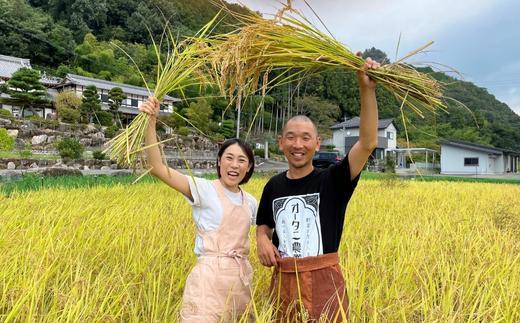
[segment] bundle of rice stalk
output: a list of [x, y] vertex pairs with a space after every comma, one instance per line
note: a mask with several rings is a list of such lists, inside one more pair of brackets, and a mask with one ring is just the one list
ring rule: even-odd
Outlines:
[[[231, 33], [217, 35], [203, 40], [214, 50], [208, 58], [222, 94], [236, 100], [261, 90], [265, 94], [265, 88], [275, 86], [328, 69], [343, 69], [354, 71], [363, 69], [364, 59], [358, 56], [337, 40], [321, 31], [311, 23], [300, 13], [286, 5], [273, 20], [268, 20], [256, 15], [235, 15], [243, 24]], [[393, 63], [384, 64], [380, 68], [368, 70], [368, 75], [396, 96], [405, 105], [421, 116], [425, 110], [434, 112], [440, 109], [445, 111], [447, 107], [442, 98], [442, 85], [429, 75], [417, 71], [413, 66], [403, 63], [406, 59], [423, 51], [434, 42], [430, 42]], [[266, 82], [265, 74], [278, 69], [278, 76]]]
[[[195, 42], [188, 39], [182, 42], [178, 42], [174, 36], [170, 28], [166, 24], [163, 34], [159, 43], [155, 42], [152, 35], [152, 42], [157, 59], [156, 76], [156, 83], [152, 93], [143, 75], [134, 60], [127, 54], [131, 61], [133, 62], [151, 95], [162, 101], [166, 94], [175, 91], [179, 91], [184, 98], [184, 89], [189, 86], [194, 85], [201, 85], [207, 82], [205, 76], [200, 70], [205, 61], [202, 57], [205, 48], [201, 47], [201, 43]], [[147, 148], [143, 144], [149, 120], [149, 115], [141, 111], [132, 122], [118, 135], [106, 143], [106, 148], [103, 153], [109, 153], [110, 158], [122, 166], [135, 168], [143, 151]], [[217, 17], [216, 15], [213, 19], [198, 32], [197, 37], [203, 37], [207, 33]], [[166, 46], [169, 48], [166, 54], [161, 54], [161, 49]], [[163, 142], [158, 142], [157, 145], [161, 144]]]

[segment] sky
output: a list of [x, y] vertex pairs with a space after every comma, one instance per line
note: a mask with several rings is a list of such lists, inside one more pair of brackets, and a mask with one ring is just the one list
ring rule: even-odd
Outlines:
[[[408, 62], [434, 62], [449, 66], [459, 72], [463, 79], [486, 89], [499, 100], [505, 103], [520, 116], [520, 0], [373, 0], [369, 1], [349, 0], [306, 0], [335, 37], [354, 51], [375, 47], [384, 51], [392, 60], [400, 57], [430, 41], [435, 41], [426, 53], [415, 56]], [[286, 0], [228, 0], [228, 2], [238, 2], [267, 16], [277, 11]], [[305, 4], [303, 0], [292, 0], [294, 7], [300, 10], [318, 27], [319, 22]], [[398, 44], [399, 50], [396, 56]]]

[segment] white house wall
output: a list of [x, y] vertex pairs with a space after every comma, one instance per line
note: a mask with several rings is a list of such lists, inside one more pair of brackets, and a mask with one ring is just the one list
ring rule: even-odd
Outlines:
[[[347, 129], [335, 129], [333, 132], [332, 144], [334, 145], [337, 150], [344, 154], [345, 154], [345, 137], [354, 137], [359, 136], [359, 128], [351, 128]], [[388, 139], [388, 149], [393, 149], [397, 148], [397, 130], [393, 124], [390, 124], [387, 128], [378, 130], [378, 137], [382, 137]], [[388, 138], [388, 132], [392, 132], [392, 139]]]
[[[383, 137], [388, 139], [388, 146], [387, 150], [389, 149], [393, 149], [397, 148], [397, 130], [393, 124], [390, 124], [386, 129], [382, 129], [378, 130], [378, 135], [379, 137]], [[388, 132], [392, 133], [392, 139], [388, 138], [387, 132], [388, 134]]]
[[[495, 158], [490, 158], [488, 153], [484, 152], [446, 145], [441, 145], [441, 174], [500, 174], [504, 172], [503, 167], [504, 163], [502, 155]], [[479, 166], [464, 166], [464, 158], [479, 158]]]
[[333, 131], [333, 139], [332, 137], [333, 144], [337, 150], [341, 152], [343, 154], [345, 154], [345, 137], [354, 136], [359, 136], [359, 129], [355, 128], [356, 129], [337, 129]]

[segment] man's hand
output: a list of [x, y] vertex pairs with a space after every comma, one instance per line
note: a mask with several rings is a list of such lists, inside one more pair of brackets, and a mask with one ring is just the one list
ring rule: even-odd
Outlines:
[[268, 267], [275, 266], [277, 265], [277, 258], [280, 258], [279, 252], [272, 242], [271, 240], [265, 232], [263, 226], [259, 226], [257, 229], [257, 254], [259, 258], [261, 264]]
[[[359, 85], [361, 90], [365, 90], [369, 89], [371, 90], [375, 89], [376, 85], [376, 82], [369, 77], [367, 73], [368, 69], [376, 69], [380, 67], [380, 63], [379, 63], [369, 57], [365, 60], [364, 66], [363, 64], [363, 69], [357, 72], [357, 76]], [[356, 54], [357, 56], [361, 56], [361, 52], [357, 52]]]

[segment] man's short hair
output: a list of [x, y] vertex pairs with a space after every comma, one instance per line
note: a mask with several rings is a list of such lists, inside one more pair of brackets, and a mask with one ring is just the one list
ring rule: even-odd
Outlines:
[[308, 117], [304, 115], [298, 115], [291, 117], [285, 124], [282, 130], [282, 134], [284, 134], [288, 123], [292, 121], [297, 122], [307, 122], [311, 123], [315, 131], [317, 137], [318, 135], [318, 131], [316, 126], [314, 122]]

